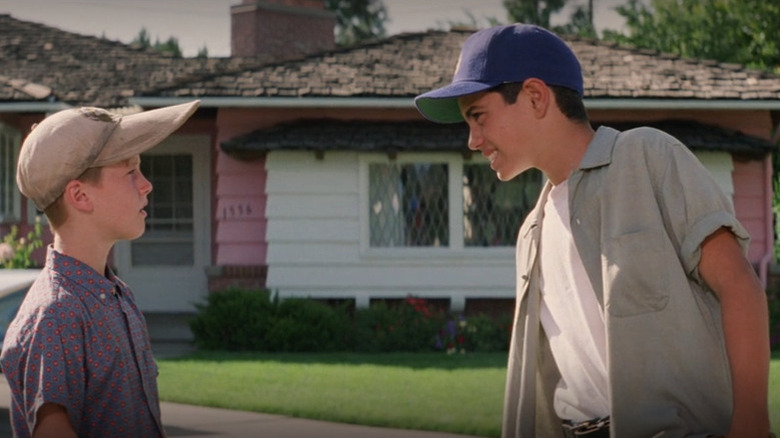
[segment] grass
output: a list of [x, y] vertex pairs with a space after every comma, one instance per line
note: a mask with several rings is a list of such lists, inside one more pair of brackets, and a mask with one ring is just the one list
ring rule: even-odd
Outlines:
[[[184, 358], [159, 360], [160, 373], [159, 382], [161, 398], [165, 401], [286, 415], [320, 420], [406, 429], [431, 430], [489, 437], [499, 437], [505, 376], [506, 354], [473, 354], [448, 356], [443, 354], [274, 354], [200, 352]], [[780, 436], [780, 354], [775, 354], [771, 365], [770, 378], [770, 414], [774, 432]]]
[[421, 354], [253, 354], [200, 352], [185, 358], [157, 361], [160, 368], [159, 385], [162, 400], [183, 403], [286, 415], [321, 420], [394, 428], [441, 431], [489, 437], [499, 437], [507, 353], [490, 354], [446, 355], [441, 353]]
[[769, 402], [769, 406], [770, 418], [773, 432], [778, 436], [780, 436], [780, 352], [778, 352], [773, 355], [773, 359], [770, 366]]

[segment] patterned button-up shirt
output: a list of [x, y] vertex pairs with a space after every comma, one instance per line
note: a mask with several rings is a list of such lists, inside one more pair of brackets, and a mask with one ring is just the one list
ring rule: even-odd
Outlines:
[[5, 337], [0, 361], [11, 391], [11, 416], [15, 437], [31, 437], [38, 409], [46, 402], [65, 406], [70, 421], [79, 437], [157, 437], [165, 435], [161, 421], [156, 379], [158, 372], [152, 353], [144, 318], [136, 305], [132, 292], [124, 283], [110, 272], [104, 277], [82, 262], [59, 253], [50, 247], [47, 254], [46, 265], [30, 289]]

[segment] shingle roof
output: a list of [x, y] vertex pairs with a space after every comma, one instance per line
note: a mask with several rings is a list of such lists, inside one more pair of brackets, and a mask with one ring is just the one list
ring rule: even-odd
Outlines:
[[0, 74], [0, 101], [27, 101], [25, 102], [47, 100], [52, 97], [52, 91], [49, 87], [20, 79], [12, 79]]
[[255, 131], [226, 141], [220, 145], [226, 153], [252, 152], [264, 152], [274, 150], [308, 150], [315, 151], [338, 150], [379, 151], [393, 151], [397, 152], [410, 151], [456, 151], [464, 149], [468, 132], [467, 124], [436, 124], [425, 121], [381, 122], [374, 121], [317, 119], [319, 120], [302, 120], [280, 124], [270, 128]]
[[771, 142], [761, 138], [745, 134], [739, 131], [714, 125], [706, 124], [692, 120], [676, 120], [665, 120], [642, 123], [604, 123], [606, 125], [622, 131], [641, 126], [649, 126], [657, 128], [679, 139], [692, 150], [713, 151], [722, 151], [753, 158], [761, 158], [775, 149]]
[[[155, 94], [166, 96], [303, 97], [409, 97], [449, 83], [463, 42], [474, 31], [452, 30], [400, 35], [359, 46], [311, 56], [297, 61], [264, 66], [231, 75], [216, 76], [159, 90]], [[583, 69], [586, 98], [722, 99], [755, 100], [780, 99], [780, 77], [730, 64], [680, 58], [672, 55], [623, 47], [593, 40], [567, 38], [567, 42], [580, 59]]]
[[[71, 33], [40, 24], [16, 19], [6, 14], [0, 14], [0, 73], [8, 78], [18, 79], [50, 87], [54, 97], [58, 100], [72, 104], [108, 106], [124, 105], [127, 98], [142, 90], [168, 85], [174, 82], [207, 74], [220, 73], [267, 63], [270, 59], [241, 58], [177, 59], [152, 51], [105, 39]], [[2, 92], [0, 101], [18, 98]]]
[[[468, 129], [467, 124], [436, 124], [424, 121], [384, 122], [320, 119], [316, 120], [302, 120], [278, 125], [271, 128], [256, 131], [222, 142], [221, 147], [226, 153], [239, 156], [278, 150], [300, 150], [320, 152], [338, 150], [397, 152], [412, 151], [416, 152], [445, 151], [469, 152], [466, 148]], [[773, 150], [773, 146], [765, 140], [735, 131], [694, 121], [668, 120], [655, 122], [606, 124], [622, 131], [639, 126], [652, 126], [663, 130], [676, 137], [693, 150], [722, 151], [753, 157], [761, 157]]]
[[[122, 106], [131, 96], [299, 97], [409, 97], [449, 83], [462, 43], [474, 30], [431, 31], [423, 33], [403, 34], [357, 46], [319, 54], [297, 60], [270, 64], [270, 58], [176, 58], [113, 41], [73, 33], [0, 14], [0, 72], [8, 78], [40, 84], [53, 90], [50, 98], [75, 105]], [[690, 59], [612, 45], [592, 40], [569, 38], [568, 42], [580, 59], [583, 67], [586, 98], [715, 99], [760, 100], [780, 100], [780, 77], [734, 65]], [[7, 90], [0, 95], [0, 102], [22, 97]]]

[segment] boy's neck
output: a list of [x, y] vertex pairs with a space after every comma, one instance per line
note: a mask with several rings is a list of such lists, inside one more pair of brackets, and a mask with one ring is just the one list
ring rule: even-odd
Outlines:
[[577, 169], [590, 143], [596, 134], [589, 124], [564, 123], [559, 125], [550, 137], [545, 147], [545, 158], [542, 169], [549, 180], [556, 185], [568, 179], [572, 172]]
[[60, 253], [76, 259], [89, 266], [101, 275], [106, 275], [106, 270], [108, 255], [113, 245], [106, 245], [87, 239], [68, 238], [68, 236], [64, 236], [55, 231], [54, 236], [53, 248]]

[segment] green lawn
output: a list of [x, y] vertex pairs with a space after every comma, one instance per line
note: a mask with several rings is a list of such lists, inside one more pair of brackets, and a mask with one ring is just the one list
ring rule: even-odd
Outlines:
[[449, 356], [441, 353], [421, 354], [262, 354], [198, 353], [187, 358], [158, 361], [160, 369], [159, 383], [161, 398], [167, 401], [279, 414], [314, 419], [396, 428], [443, 431], [490, 437], [499, 437], [506, 362], [506, 354], [474, 354]]
[[[159, 380], [161, 398], [166, 401], [278, 414], [330, 421], [399, 428], [443, 431], [489, 437], [499, 437], [506, 362], [506, 354], [473, 354], [448, 356], [443, 354], [256, 354], [200, 352], [186, 358], [159, 360], [160, 373]], [[774, 432], [780, 435], [780, 355], [775, 355], [771, 366], [770, 387], [770, 410]]]
[[778, 436], [780, 436], [780, 353], [775, 353], [773, 357], [770, 370], [769, 401], [770, 416], [773, 432]]

